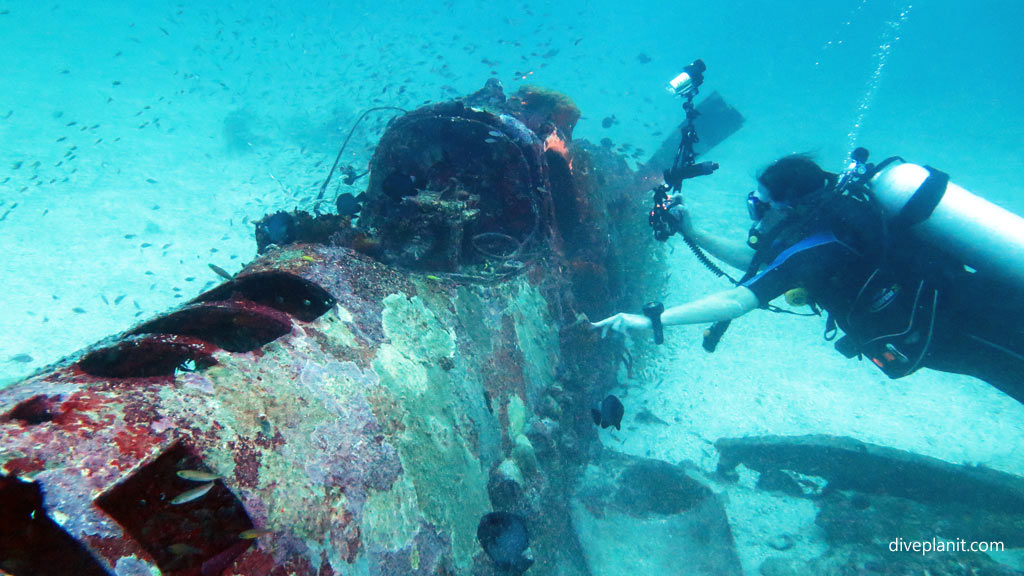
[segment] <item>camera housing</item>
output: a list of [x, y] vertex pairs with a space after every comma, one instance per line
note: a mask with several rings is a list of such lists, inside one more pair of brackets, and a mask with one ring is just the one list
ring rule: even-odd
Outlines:
[[685, 97], [696, 94], [703, 81], [703, 74], [706, 70], [706, 66], [701, 59], [697, 59], [692, 63], [684, 68], [682, 72], [668, 83], [667, 90], [672, 93], [679, 96]]

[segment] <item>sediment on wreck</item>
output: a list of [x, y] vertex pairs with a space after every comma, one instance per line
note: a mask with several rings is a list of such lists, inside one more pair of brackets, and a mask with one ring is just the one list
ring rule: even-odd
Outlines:
[[[252, 574], [283, 570], [296, 574], [500, 574], [476, 541], [477, 522], [489, 511], [513, 512], [526, 519], [536, 560], [529, 574], [588, 574], [572, 525], [567, 494], [596, 443], [588, 406], [612, 385], [620, 356], [615, 343], [599, 340], [584, 321], [628, 303], [638, 285], [660, 275], [643, 218], [620, 218], [621, 213], [643, 214], [643, 202], [629, 168], [571, 139], [572, 102], [532, 89], [510, 104], [498, 91], [483, 105], [472, 98], [421, 109], [393, 123], [375, 155], [360, 222], [332, 216], [330, 234], [316, 217], [303, 216], [287, 243], [263, 246], [263, 255], [236, 276], [179, 309], [141, 323], [0, 392], [0, 497], [9, 504], [3, 524], [31, 528], [56, 562], [89, 556], [99, 573]], [[0, 546], [0, 569], [15, 574], [39, 573], [39, 557]], [[314, 222], [316, 230], [304, 235], [301, 223]]]

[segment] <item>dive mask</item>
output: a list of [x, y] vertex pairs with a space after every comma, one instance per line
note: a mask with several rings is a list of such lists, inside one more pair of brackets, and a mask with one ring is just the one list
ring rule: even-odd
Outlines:
[[747, 200], [747, 207], [750, 218], [754, 221], [760, 221], [765, 215], [771, 207], [771, 203], [762, 199], [756, 190], [748, 193]]

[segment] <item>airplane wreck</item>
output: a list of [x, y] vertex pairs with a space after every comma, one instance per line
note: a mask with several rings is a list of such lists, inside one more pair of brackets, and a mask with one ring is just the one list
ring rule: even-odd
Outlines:
[[0, 572], [12, 574], [298, 574], [503, 574], [477, 543], [477, 524], [491, 510], [527, 518], [534, 561], [530, 574], [587, 574], [583, 553], [573, 534], [567, 495], [597, 442], [587, 407], [613, 385], [621, 346], [595, 337], [584, 319], [641, 303], [629, 301], [641, 286], [656, 286], [660, 267], [643, 220], [623, 217], [644, 211], [643, 180], [610, 150], [571, 141], [579, 111], [565, 96], [529, 87], [506, 98], [498, 84], [491, 83], [475, 95], [413, 111], [391, 122], [373, 157], [358, 225], [346, 216], [289, 213], [257, 226], [261, 255], [238, 274], [186, 304], [85, 349], [0, 392]]

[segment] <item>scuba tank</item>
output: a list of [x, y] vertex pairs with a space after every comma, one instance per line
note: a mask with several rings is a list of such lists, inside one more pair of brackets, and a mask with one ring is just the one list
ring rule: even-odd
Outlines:
[[[1024, 286], [1024, 219], [977, 196], [949, 181], [949, 176], [935, 169], [905, 162], [896, 156], [876, 165], [866, 163], [868, 152], [860, 147], [852, 154], [853, 161], [839, 180], [837, 192], [867, 198], [881, 210], [887, 229], [886, 248], [887, 262], [873, 274], [861, 288], [846, 317], [845, 329], [853, 330], [834, 344], [845, 356], [866, 355], [890, 378], [899, 378], [915, 371], [921, 366], [930, 347], [939, 314], [941, 284], [934, 281], [944, 275], [935, 272], [954, 269], [960, 281], [989, 287], [981, 293], [992, 293], [997, 286], [1019, 293]], [[932, 270], [908, 267], [912, 260], [926, 263]]]
[[973, 194], [948, 180], [945, 175], [931, 168], [897, 160], [881, 164], [868, 183], [870, 194], [885, 213], [905, 228], [907, 232], [926, 244], [939, 247], [966, 267], [984, 277], [1009, 283], [1024, 291], [1024, 218]]

